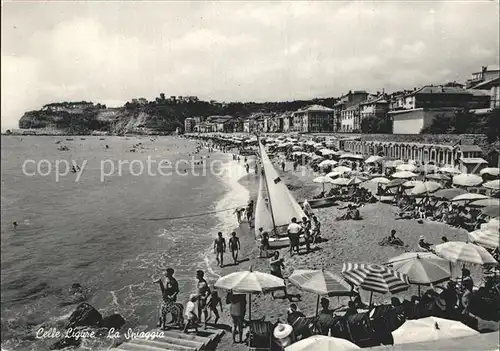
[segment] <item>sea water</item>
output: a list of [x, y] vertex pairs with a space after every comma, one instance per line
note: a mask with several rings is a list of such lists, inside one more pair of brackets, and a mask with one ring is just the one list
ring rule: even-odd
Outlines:
[[[196, 142], [174, 137], [146, 138], [92, 137], [67, 139], [60, 137], [28, 137], [10, 136], [2, 138], [1, 247], [1, 307], [2, 347], [8, 349], [46, 348], [50, 342], [35, 339], [36, 330], [42, 325], [65, 321], [77, 305], [61, 307], [73, 282], [81, 284], [88, 292], [87, 301], [103, 314], [119, 313], [127, 320], [127, 327], [147, 329], [156, 326], [158, 305], [160, 298], [158, 285], [152, 283], [152, 278], [160, 276], [167, 267], [173, 267], [181, 288], [180, 303], [194, 290], [196, 269], [205, 270], [210, 283], [214, 283], [218, 276], [211, 247], [217, 231], [227, 232], [237, 225], [233, 208], [246, 205], [249, 193], [236, 180], [246, 172], [227, 154], [192, 154]], [[116, 166], [119, 160], [137, 161], [145, 162], [148, 157], [158, 160], [167, 159], [173, 164], [180, 160], [192, 157], [195, 161], [219, 160], [216, 173], [208, 171], [203, 175], [195, 175], [186, 167], [185, 173], [166, 176], [136, 175], [137, 171], [124, 168], [119, 175], [117, 170], [103, 179], [102, 161], [108, 160]], [[74, 160], [79, 165], [86, 163], [79, 180], [75, 182], [77, 174], [71, 173], [58, 179], [49, 170], [59, 160]], [[68, 145], [69, 151], [57, 151], [60, 145]], [[12, 224], [15, 220], [19, 226], [14, 230]], [[26, 166], [26, 160], [36, 161]], [[40, 165], [39, 160], [48, 160]]]

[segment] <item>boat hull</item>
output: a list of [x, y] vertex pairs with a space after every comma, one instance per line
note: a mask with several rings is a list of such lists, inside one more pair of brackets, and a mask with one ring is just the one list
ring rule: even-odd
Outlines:
[[[274, 238], [269, 238], [269, 248], [272, 249], [276, 249], [288, 247], [290, 246], [290, 241], [288, 237], [286, 236], [282, 236], [284, 237]], [[299, 243], [300, 245], [305, 244], [305, 238], [302, 234], [299, 238]], [[259, 239], [259, 243], [260, 245], [260, 241]]]
[[334, 196], [332, 197], [331, 197], [315, 199], [308, 200], [309, 203], [312, 209], [316, 208], [329, 207], [335, 205], [336, 205], [336, 197]]

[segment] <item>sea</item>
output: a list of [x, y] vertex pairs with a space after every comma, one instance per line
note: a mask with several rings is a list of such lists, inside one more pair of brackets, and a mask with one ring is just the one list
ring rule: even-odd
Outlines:
[[[237, 225], [233, 208], [246, 205], [250, 194], [237, 180], [246, 173], [242, 165], [232, 159], [231, 154], [217, 152], [209, 153], [207, 147], [196, 153], [197, 142], [176, 136], [160, 137], [108, 137], [1, 136], [1, 320], [2, 350], [44, 350], [57, 340], [38, 339], [35, 333], [42, 327], [62, 327], [77, 305], [63, 305], [70, 299], [69, 290], [73, 283], [78, 283], [86, 290], [87, 301], [104, 315], [120, 313], [127, 322], [126, 327], [144, 331], [156, 327], [160, 297], [159, 286], [152, 280], [162, 275], [168, 266], [174, 268], [181, 290], [180, 301], [184, 301], [195, 287], [195, 270], [204, 270], [209, 282], [213, 284], [219, 276], [214, 261], [212, 242], [218, 231], [228, 232]], [[66, 172], [66, 166], [74, 163], [80, 167], [80, 173]], [[87, 349], [105, 348], [107, 343], [86, 345]], [[161, 175], [157, 164], [165, 165]]]

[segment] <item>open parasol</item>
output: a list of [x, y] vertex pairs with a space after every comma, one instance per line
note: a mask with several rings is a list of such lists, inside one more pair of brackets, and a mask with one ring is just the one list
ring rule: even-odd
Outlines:
[[467, 174], [462, 174], [456, 175], [452, 178], [453, 184], [457, 185], [469, 187], [480, 185], [483, 181], [483, 179], [479, 176], [472, 174]]

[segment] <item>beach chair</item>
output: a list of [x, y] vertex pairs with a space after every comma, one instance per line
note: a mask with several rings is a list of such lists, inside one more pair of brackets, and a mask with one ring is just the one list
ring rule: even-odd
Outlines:
[[361, 347], [371, 345], [373, 338], [374, 334], [372, 329], [368, 312], [364, 313], [359, 313], [346, 317], [345, 321], [349, 335], [349, 339], [354, 343]]
[[248, 324], [249, 329], [248, 338], [248, 343], [249, 351], [267, 351], [271, 350], [272, 346], [272, 337], [273, 327], [272, 323], [268, 321], [264, 321], [264, 317], [263, 319], [249, 321]]
[[290, 325], [292, 326], [296, 340], [300, 340], [308, 337], [314, 335], [318, 334], [317, 317], [299, 317], [294, 320]]

